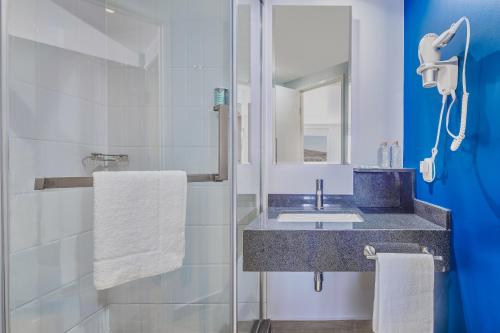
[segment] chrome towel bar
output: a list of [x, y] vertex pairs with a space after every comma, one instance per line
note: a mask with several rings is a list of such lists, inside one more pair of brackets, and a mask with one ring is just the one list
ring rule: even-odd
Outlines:
[[[201, 182], [220, 182], [228, 180], [228, 173], [229, 167], [228, 163], [229, 159], [229, 154], [228, 150], [229, 144], [229, 106], [224, 104], [214, 106], [214, 111], [218, 111], [219, 115], [219, 133], [218, 170], [218, 174], [192, 174], [187, 176], [188, 183]], [[64, 188], [93, 187], [93, 177], [87, 177], [58, 177], [36, 178], [34, 184], [34, 190], [57, 189]]]
[[[377, 259], [377, 255], [376, 251], [374, 247], [370, 245], [366, 245], [364, 248], [364, 255], [367, 259], [371, 260], [375, 260]], [[432, 252], [428, 248], [424, 246], [420, 246], [421, 253], [426, 254], [433, 255], [434, 260], [439, 261], [443, 261], [443, 257], [441, 256], [434, 256]]]

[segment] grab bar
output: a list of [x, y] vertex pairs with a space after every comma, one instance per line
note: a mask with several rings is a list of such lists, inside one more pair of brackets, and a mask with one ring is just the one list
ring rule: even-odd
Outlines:
[[[364, 248], [364, 255], [367, 259], [372, 260], [376, 260], [377, 256], [376, 251], [374, 247], [370, 245], [366, 245]], [[424, 246], [420, 246], [420, 252], [424, 254], [428, 254], [433, 256], [434, 260], [439, 261], [443, 261], [443, 257], [441, 256], [434, 256], [432, 251], [427, 248], [429, 247]]]
[[[228, 151], [229, 143], [229, 105], [222, 104], [214, 106], [214, 111], [219, 111], [219, 136], [218, 141], [219, 145], [218, 160], [218, 173], [214, 174], [191, 174], [187, 176], [188, 183], [201, 182], [220, 182], [228, 180], [229, 162], [229, 155]], [[93, 177], [47, 177], [43, 178], [36, 178], [34, 184], [34, 190], [57, 189], [64, 188], [93, 187]]]

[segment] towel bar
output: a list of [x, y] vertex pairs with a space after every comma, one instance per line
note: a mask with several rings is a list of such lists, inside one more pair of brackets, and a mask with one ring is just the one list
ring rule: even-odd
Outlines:
[[[228, 180], [228, 175], [229, 167], [228, 163], [229, 159], [228, 151], [229, 145], [229, 106], [224, 104], [214, 106], [214, 111], [219, 111], [219, 138], [218, 161], [218, 174], [192, 174], [187, 176], [188, 183], [199, 182], [220, 182]], [[34, 184], [34, 190], [38, 190], [64, 188], [89, 187], [93, 187], [93, 177], [50, 177], [48, 178], [36, 178]]]
[[[364, 255], [367, 259], [372, 260], [376, 260], [377, 256], [376, 251], [374, 247], [370, 245], [366, 245], [364, 248]], [[422, 246], [420, 247], [421, 253], [426, 254], [433, 255], [434, 260], [439, 261], [443, 261], [443, 257], [441, 256], [434, 256], [432, 252], [427, 248], [429, 247]]]
[[[93, 177], [48, 177], [44, 178], [36, 178], [34, 185], [34, 190], [57, 189], [68, 188], [93, 187]], [[204, 182], [216, 182], [223, 181], [218, 179], [216, 174], [192, 174], [187, 176], [187, 183]]]

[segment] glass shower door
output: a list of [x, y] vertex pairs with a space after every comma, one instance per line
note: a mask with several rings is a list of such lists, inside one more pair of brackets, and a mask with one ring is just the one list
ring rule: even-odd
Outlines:
[[[34, 179], [42, 177], [89, 177], [94, 170], [184, 170], [190, 174], [217, 174], [219, 164], [219, 113], [214, 110], [214, 88], [231, 88], [231, 9], [229, 0], [3, 0], [2, 5], [6, 12], [8, 30], [2, 32], [7, 41], [7, 116], [9, 121], [2, 130], [8, 130], [9, 161], [8, 180], [9, 216], [5, 241], [9, 244], [7, 271], [8, 332], [25, 333], [82, 333], [231, 332], [233, 328], [231, 193], [232, 180], [220, 182], [193, 182], [188, 185], [185, 258], [182, 267], [175, 271], [135, 281], [100, 292], [95, 291], [92, 274], [93, 244], [92, 189], [87, 187], [57, 188], [34, 191]], [[229, 153], [229, 167], [233, 161]]]

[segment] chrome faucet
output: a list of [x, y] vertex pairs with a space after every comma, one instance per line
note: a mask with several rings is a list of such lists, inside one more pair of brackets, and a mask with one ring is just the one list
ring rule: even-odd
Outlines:
[[[316, 179], [316, 204], [315, 206], [316, 210], [322, 210], [324, 207], [323, 181], [323, 179]], [[323, 283], [323, 272], [315, 271], [314, 274], [314, 289], [317, 293], [322, 291]], [[321, 222], [317, 222], [316, 224], [316, 228], [318, 229], [322, 229], [323, 227], [323, 223]]]
[[323, 179], [316, 179], [316, 204], [315, 206], [316, 210], [322, 210], [324, 207], [323, 185]]

